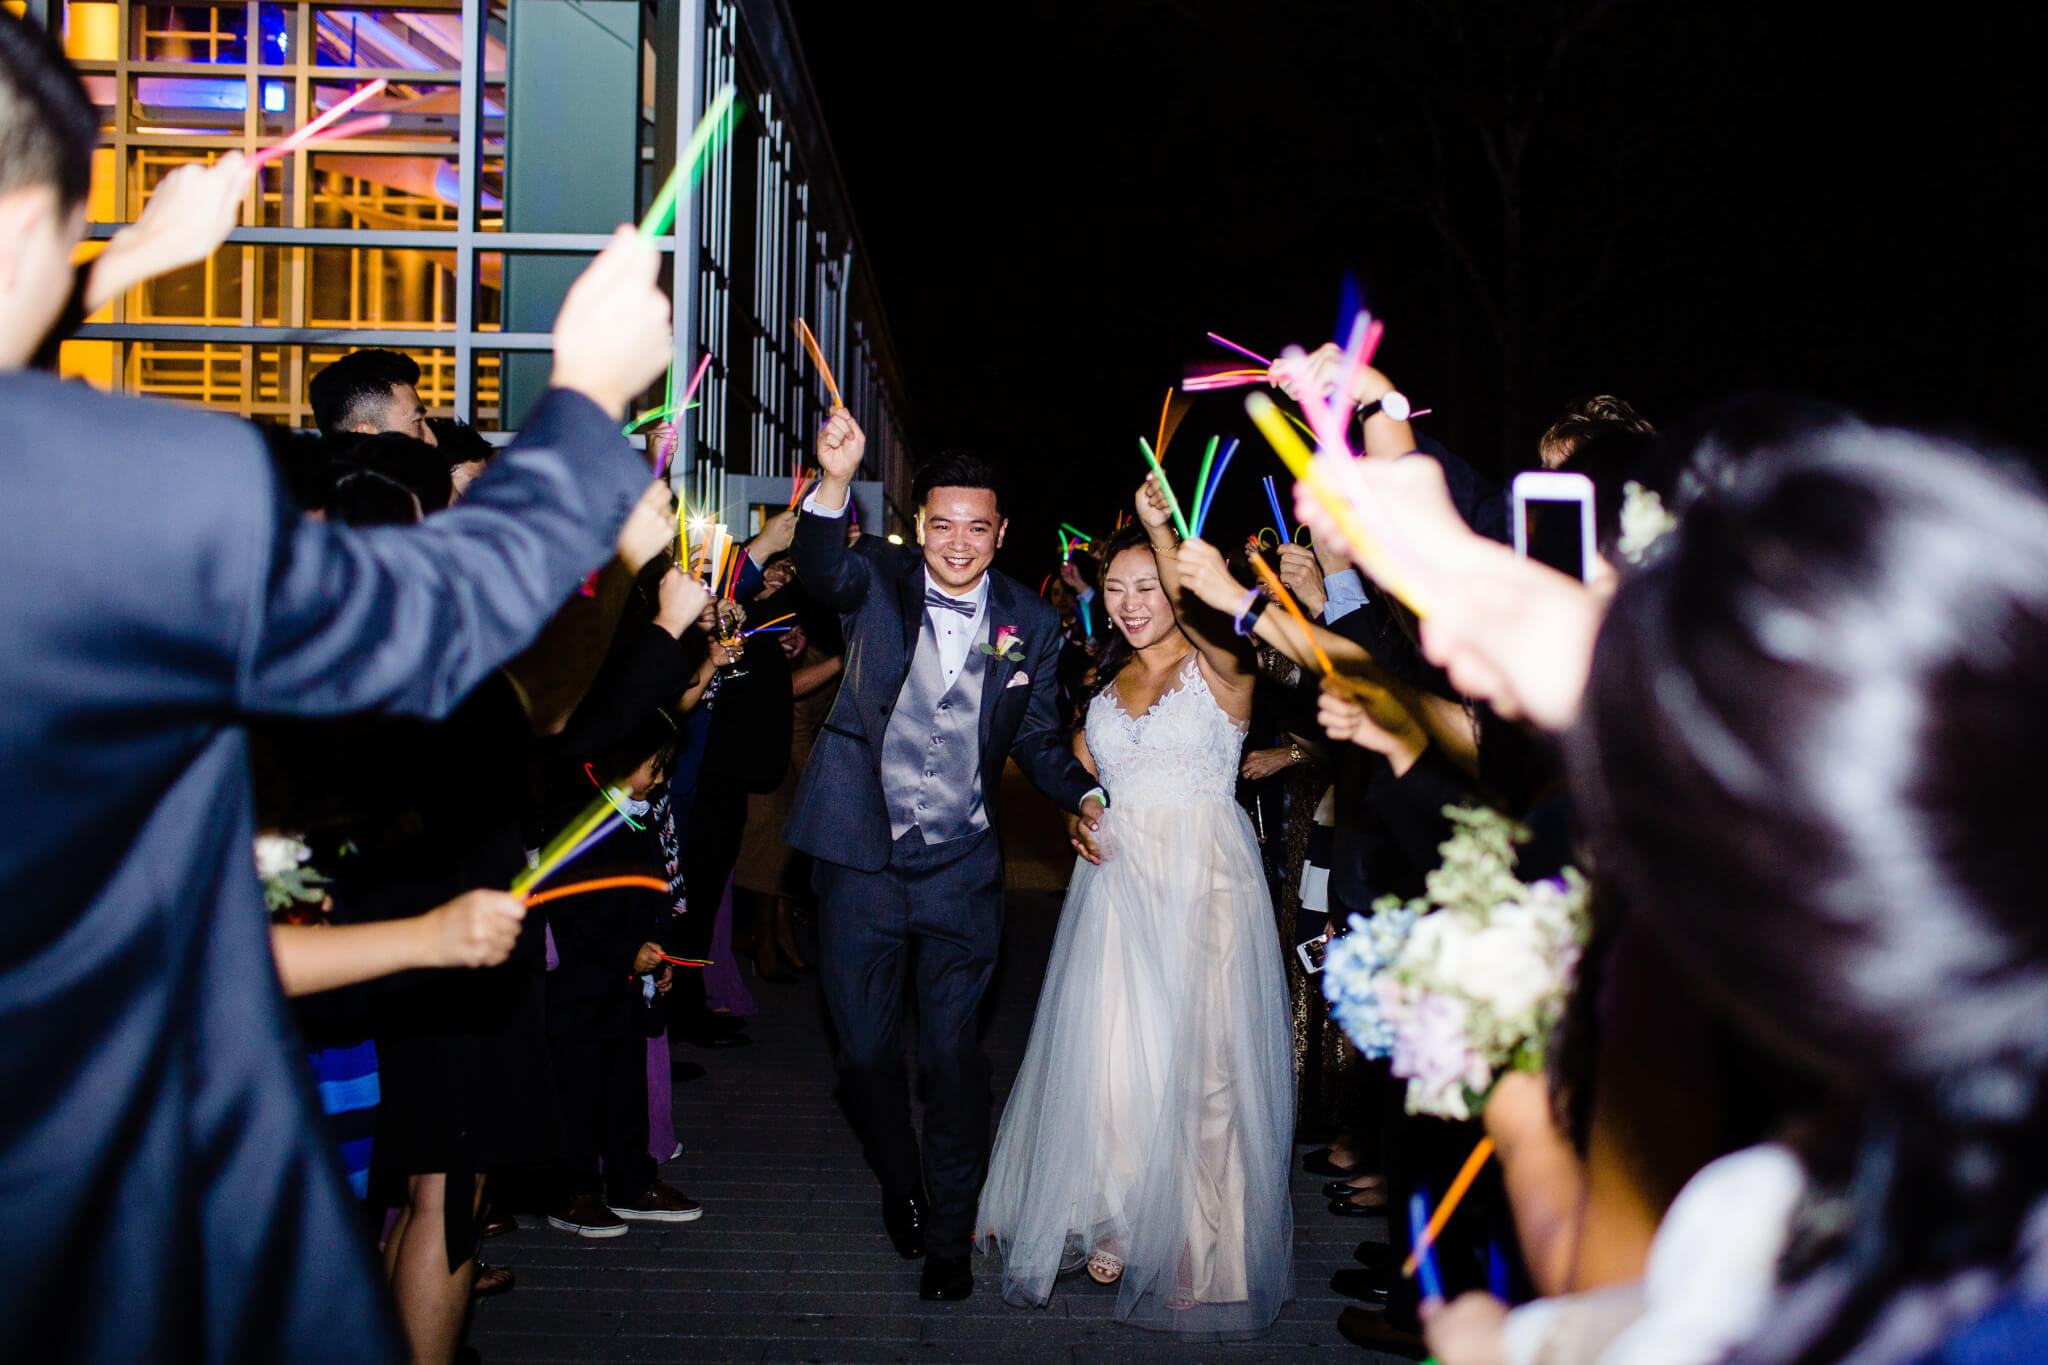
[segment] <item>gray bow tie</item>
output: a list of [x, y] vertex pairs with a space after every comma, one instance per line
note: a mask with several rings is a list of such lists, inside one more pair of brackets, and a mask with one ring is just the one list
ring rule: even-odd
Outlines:
[[928, 608], [940, 608], [958, 613], [963, 617], [971, 619], [977, 614], [979, 605], [975, 599], [961, 599], [950, 596], [928, 587], [925, 601]]

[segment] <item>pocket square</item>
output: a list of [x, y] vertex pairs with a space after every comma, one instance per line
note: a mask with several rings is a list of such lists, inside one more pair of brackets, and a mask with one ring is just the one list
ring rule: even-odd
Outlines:
[[1029, 684], [1030, 680], [1029, 674], [1021, 670], [1013, 675], [1005, 685], [1005, 690]]

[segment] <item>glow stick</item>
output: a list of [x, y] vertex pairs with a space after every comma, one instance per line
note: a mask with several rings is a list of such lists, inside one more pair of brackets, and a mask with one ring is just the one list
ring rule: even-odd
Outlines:
[[754, 630], [764, 630], [776, 626], [793, 619], [796, 613], [790, 612], [764, 623]]
[[1091, 639], [1093, 634], [1091, 616], [1088, 599], [1077, 595], [1076, 600], [1077, 607], [1083, 627], [1085, 636]]
[[660, 959], [664, 962], [679, 965], [703, 968], [715, 965], [711, 960], [688, 959], [675, 957], [660, 953]]
[[608, 837], [624, 823], [622, 815], [615, 813], [597, 828], [593, 833], [561, 859], [560, 866], [565, 866], [574, 862], [590, 849]]
[[1239, 344], [1229, 340], [1212, 331], [1205, 334], [1210, 340], [1226, 348], [1237, 352], [1259, 362], [1269, 368], [1273, 362], [1269, 359], [1258, 354]]
[[1264, 476], [1263, 481], [1264, 488], [1276, 520], [1275, 524], [1276, 534], [1280, 540], [1290, 540], [1292, 535], [1285, 530], [1287, 525], [1277, 493], [1275, 481], [1272, 476]]
[[598, 827], [616, 816], [610, 793], [601, 793], [560, 833], [542, 849], [535, 866], [523, 870], [514, 879], [510, 889], [514, 894], [523, 895], [566, 863], [572, 853], [581, 852], [581, 847]]
[[[1425, 1240], [1421, 1231], [1426, 1223], [1431, 1222], [1427, 1195], [1423, 1190], [1416, 1190], [1411, 1197], [1408, 1210], [1411, 1238], [1418, 1250], [1412, 1253], [1404, 1267], [1404, 1276], [1412, 1276], [1419, 1267], [1421, 1271], [1421, 1295], [1426, 1300], [1443, 1300], [1443, 1287], [1435, 1259], [1430, 1247], [1434, 1239]], [[1447, 1199], [1437, 1212], [1439, 1218], [1451, 1204]]]
[[728, 82], [717, 91], [672, 171], [639, 225], [639, 235], [644, 239], [662, 235], [670, 225], [685, 178], [694, 184], [704, 158], [716, 139], [721, 139], [729, 129], [736, 92], [735, 84]]
[[1072, 543], [1067, 536], [1064, 531], [1056, 531], [1061, 550], [1062, 563], [1067, 563], [1071, 562]]
[[1211, 472], [1218, 447], [1220, 438], [1212, 435], [1205, 449], [1204, 457], [1199, 469], [1194, 495], [1194, 514], [1193, 525], [1198, 536], [1201, 523], [1201, 511], [1206, 501]]
[[1426, 618], [1433, 606], [1417, 582], [1393, 559], [1384, 542], [1367, 529], [1360, 512], [1327, 478], [1269, 398], [1256, 393], [1246, 400], [1247, 412], [1297, 480], [1304, 481], [1335, 522], [1365, 572], [1410, 607], [1418, 618]]
[[634, 887], [666, 892], [669, 884], [650, 876], [627, 875], [594, 879], [536, 893], [526, 897], [525, 902], [529, 907], [561, 899], [608, 889]]
[[1083, 545], [1092, 544], [1095, 538], [1072, 525], [1067, 523], [1060, 523], [1060, 529], [1072, 536], [1076, 545]]
[[379, 78], [340, 101], [325, 113], [315, 118], [278, 142], [259, 151], [250, 158], [249, 164], [253, 167], [296, 150], [310, 142], [317, 136], [359, 105], [385, 90], [389, 80]]
[[346, 122], [323, 131], [316, 136], [308, 137], [289, 147], [282, 143], [260, 150], [249, 158], [248, 165], [252, 170], [295, 151], [312, 149], [325, 146], [389, 127], [393, 121], [391, 115], [376, 115]]
[[802, 343], [819, 372], [832, 396], [835, 407], [841, 408], [845, 406], [832, 372], [824, 357], [811, 331], [800, 316], [795, 325]]
[[1413, 1245], [1410, 1254], [1403, 1264], [1402, 1273], [1404, 1277], [1413, 1277], [1424, 1265], [1434, 1275], [1434, 1262], [1429, 1252], [1453, 1213], [1494, 1151], [1494, 1141], [1488, 1136], [1477, 1144], [1447, 1191], [1444, 1198], [1419, 1234], [1412, 1233]]
[[1151, 447], [1141, 436], [1139, 440], [1141, 451], [1152, 471], [1158, 486], [1167, 503], [1172, 518], [1183, 539], [1193, 539], [1163, 470]]
[[1181, 385], [1184, 392], [1199, 392], [1257, 385], [1267, 382], [1268, 377], [1266, 371], [1246, 370], [1226, 370], [1186, 376]]
[[1231, 459], [1240, 444], [1234, 436], [1224, 451], [1206, 491], [1198, 506], [1194, 526], [1197, 538], [1201, 537], [1208, 513], [1213, 504], [1216, 491], [1220, 485]]
[[1191, 405], [1184, 405], [1180, 413], [1172, 412], [1174, 391], [1170, 386], [1163, 401], [1159, 430], [1155, 446], [1157, 457], [1163, 461], [1167, 448], [1179, 424]]
[[1329, 677], [1336, 675], [1333, 664], [1318, 642], [1304, 613], [1282, 581], [1259, 553], [1251, 556], [1253, 566], [1264, 583], [1293, 619], [1303, 634], [1324, 676]]

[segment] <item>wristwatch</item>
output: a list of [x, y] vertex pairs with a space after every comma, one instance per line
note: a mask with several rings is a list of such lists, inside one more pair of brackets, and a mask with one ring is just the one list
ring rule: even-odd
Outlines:
[[1397, 390], [1391, 389], [1374, 402], [1363, 406], [1359, 411], [1359, 420], [1363, 421], [1378, 413], [1382, 413], [1395, 422], [1407, 422], [1412, 412], [1412, 406], [1407, 398]]

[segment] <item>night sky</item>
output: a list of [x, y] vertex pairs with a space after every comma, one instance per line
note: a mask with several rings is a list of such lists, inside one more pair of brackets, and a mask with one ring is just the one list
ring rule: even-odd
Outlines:
[[[1105, 532], [1144, 472], [1135, 444], [1187, 362], [1225, 359], [1202, 339], [1211, 328], [1266, 353], [1332, 338], [1347, 275], [1389, 329], [1377, 362], [1418, 406], [1436, 409], [1423, 428], [1493, 474], [1534, 464], [1534, 436], [1570, 397], [1613, 391], [1665, 425], [1750, 387], [1798, 390], [1865, 410], [2048, 450], [2042, 393], [2048, 284], [2048, 6], [1941, 6], [1889, 23], [1871, 6], [1623, 0], [1607, 4], [1050, 0], [1006, 6], [790, 0], [898, 348], [918, 453], [964, 444], [999, 456], [1011, 472], [1013, 539], [1003, 565], [1034, 582], [1050, 562], [1057, 519]], [[1167, 463], [1184, 488], [1209, 433], [1249, 432], [1238, 392], [1200, 399]], [[1240, 533], [1256, 520], [1257, 477], [1281, 468], [1253, 435], [1226, 484], [1217, 522]]]

